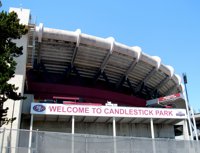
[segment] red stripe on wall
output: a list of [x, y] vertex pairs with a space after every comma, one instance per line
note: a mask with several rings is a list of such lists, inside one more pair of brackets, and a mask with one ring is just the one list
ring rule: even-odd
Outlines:
[[115, 103], [122, 106], [132, 106], [143, 107], [146, 105], [146, 101], [147, 100], [136, 97], [123, 94], [115, 92], [97, 89], [95, 88], [91, 88], [76, 86], [65, 85], [57, 84], [43, 83], [29, 82], [28, 87], [30, 93], [33, 94], [34, 94], [35, 99], [52, 99], [54, 95], [55, 96], [62, 96], [66, 97], [69, 96], [76, 97], [80, 97], [84, 98], [87, 102], [101, 103], [104, 104], [108, 101], [110, 101], [113, 103]]

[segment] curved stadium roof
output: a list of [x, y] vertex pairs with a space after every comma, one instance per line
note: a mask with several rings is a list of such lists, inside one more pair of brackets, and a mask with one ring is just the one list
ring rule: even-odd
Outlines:
[[[121, 88], [130, 89], [133, 95], [138, 95], [149, 98], [155, 98], [155, 94], [158, 96], [163, 96], [175, 93], [182, 92], [181, 80], [179, 76], [174, 73], [173, 67], [162, 64], [159, 57], [147, 55], [142, 51], [140, 47], [135, 46], [133, 47], [125, 45], [115, 41], [113, 37], [107, 38], [102, 38], [82, 33], [78, 30], [74, 32], [48, 28], [44, 27], [41, 23], [38, 27], [30, 26], [28, 53], [28, 61], [27, 65], [33, 65], [35, 59], [38, 63], [42, 63], [48, 73], [62, 74], [73, 69], [81, 77], [94, 80], [93, 81], [101, 80], [100, 81], [112, 84], [116, 89]], [[32, 28], [35, 33], [30, 32]]]

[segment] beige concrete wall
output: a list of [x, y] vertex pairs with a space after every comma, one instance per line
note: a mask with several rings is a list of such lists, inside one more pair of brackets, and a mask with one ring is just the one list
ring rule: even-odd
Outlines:
[[[17, 63], [15, 74], [15, 75], [10, 81], [9, 79], [9, 83], [13, 84], [17, 87], [18, 87], [17, 93], [20, 93], [22, 96], [24, 93], [24, 88], [26, 71], [26, 67], [27, 51], [28, 39], [28, 35], [24, 35], [21, 39], [13, 41], [16, 42], [17, 46], [23, 46], [23, 55], [15, 59]], [[9, 100], [4, 103], [4, 107], [9, 107], [9, 109], [7, 115], [8, 118], [16, 117], [17, 118], [12, 124], [4, 125], [2, 126], [6, 128], [11, 128], [11, 125], [13, 129], [19, 129], [20, 127], [21, 117], [22, 103], [23, 101], [21, 100], [17, 101]], [[20, 19], [20, 23], [26, 25], [28, 25], [30, 18], [30, 10], [17, 8], [11, 8], [9, 11], [9, 12], [14, 11], [18, 14], [18, 18]], [[10, 142], [11, 147], [16, 147], [18, 143], [18, 134], [16, 133], [12, 133], [5, 135], [5, 137], [8, 140], [4, 146], [8, 146]], [[12, 139], [10, 141], [10, 135], [12, 135]], [[10, 151], [14, 153], [16, 151]]]
[[[18, 88], [17, 92], [22, 94], [21, 95], [25, 94], [24, 93], [24, 88], [26, 72], [26, 67], [27, 51], [28, 35], [24, 35], [21, 39], [13, 41], [16, 42], [17, 46], [23, 46], [23, 55], [15, 59], [17, 63], [16, 69], [15, 71], [15, 75], [9, 82], [9, 83], [14, 84]], [[9, 100], [5, 103], [4, 107], [9, 107], [8, 116], [9, 117], [17, 117], [17, 120], [14, 121], [12, 125], [13, 128], [18, 129], [20, 125], [20, 121], [22, 104], [22, 100], [18, 101]], [[18, 16], [20, 20], [20, 23], [27, 25], [28, 25], [30, 18], [30, 10], [17, 8], [11, 8], [9, 12], [13, 11], [17, 12]], [[4, 127], [9, 128], [10, 128], [10, 124], [8, 125], [4, 125]], [[13, 111], [13, 107], [14, 105], [14, 109]]]
[[[106, 135], [112, 136], [113, 134], [113, 127], [112, 123], [99, 123], [75, 122], [75, 133], [84, 134]], [[142, 137], [152, 138], [151, 137], [151, 133], [150, 124], [128, 124], [122, 123], [124, 124], [116, 124], [116, 135], [119, 136]], [[34, 121], [33, 128], [35, 130], [43, 131], [62, 132], [71, 133], [71, 122], [63, 122], [43, 121]], [[173, 125], [168, 125], [162, 124], [164, 125], [155, 124], [154, 127], [155, 134], [155, 138], [175, 138]], [[27, 121], [24, 121], [23, 126], [22, 128], [29, 129], [29, 120], [25, 120]]]

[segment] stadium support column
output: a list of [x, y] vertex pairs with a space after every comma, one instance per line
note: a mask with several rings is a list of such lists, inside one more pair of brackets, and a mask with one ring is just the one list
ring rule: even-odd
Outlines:
[[[23, 97], [24, 93], [24, 88], [26, 73], [26, 68], [27, 54], [28, 38], [28, 34], [21, 36], [21, 39], [12, 40], [18, 45], [16, 46], [23, 46], [23, 55], [17, 58], [15, 58], [16, 63], [17, 63], [14, 77], [9, 80], [9, 83], [13, 84], [17, 87], [18, 87], [17, 93], [20, 93]], [[12, 107], [12, 101], [14, 100], [7, 100], [9, 101], [5, 103], [5, 107], [9, 107], [8, 114], [8, 118], [10, 118], [12, 117], [12, 113], [13, 114], [15, 118], [16, 116], [16, 120], [12, 123], [12, 128], [15, 129], [19, 129], [20, 127], [21, 114], [22, 104], [23, 100], [20, 100], [15, 103], [14, 111]], [[30, 19], [31, 13], [30, 15], [30, 10], [21, 8], [11, 8], [10, 7], [9, 12], [15, 11], [17, 14], [21, 24], [28, 26]], [[15, 137], [13, 134], [12, 138], [13, 140], [16, 139], [17, 141], [18, 136], [16, 135]], [[9, 125], [5, 125], [6, 128], [10, 128], [10, 123]], [[14, 145], [14, 142], [11, 143]], [[11, 112], [14, 112], [14, 115], [13, 113]], [[17, 146], [17, 143], [16, 144]]]
[[151, 117], [150, 121], [151, 131], [151, 136], [153, 140], [155, 138], [154, 134], [154, 130], [153, 119]]
[[114, 116], [113, 119], [113, 137], [116, 137], [116, 120]]
[[191, 106], [191, 110], [193, 122], [194, 126], [193, 124], [194, 128], [194, 131], [196, 139], [197, 142], [199, 140], [198, 137], [196, 124], [196, 120], [195, 120], [193, 108]]
[[118, 152], [117, 151], [116, 146], [116, 120], [114, 116], [113, 119], [113, 133], [114, 147], [114, 153]]
[[152, 140], [152, 147], [153, 153], [156, 153], [155, 140], [154, 141], [155, 138], [154, 131], [153, 118], [150, 118], [151, 134]]
[[188, 127], [187, 120], [186, 118], [183, 122], [183, 130], [184, 140], [189, 140], [190, 138], [189, 139], [189, 134]]
[[[9, 83], [14, 85], [18, 88], [17, 91], [18, 95], [20, 93], [23, 97], [24, 93], [24, 89], [26, 74], [26, 66], [27, 54], [28, 38], [28, 34], [21, 36], [21, 39], [19, 39], [11, 40], [18, 46], [23, 46], [23, 51], [22, 49], [23, 55], [19, 56], [21, 57], [15, 58], [16, 63], [17, 63], [15, 71], [14, 77], [9, 80]], [[13, 111], [13, 100], [9, 99], [7, 101], [4, 106], [5, 108], [8, 107], [9, 109], [7, 113], [7, 117], [10, 118], [12, 117], [12, 113], [15, 118], [17, 119], [12, 123], [12, 128], [15, 129], [19, 129], [20, 127], [21, 118], [22, 106], [23, 100], [20, 100], [16, 101], [15, 106]], [[31, 13], [30, 15], [30, 10], [21, 8], [11, 8], [10, 7], [9, 12], [11, 12], [13, 11], [17, 13], [20, 24], [22, 24], [28, 26], [30, 19]], [[16, 131], [16, 133], [12, 133], [12, 140], [9, 142], [12, 147], [18, 147], [18, 141], [19, 135]], [[8, 128], [10, 128], [10, 124], [7, 124], [3, 125], [3, 127]], [[13, 151], [13, 153], [15, 152], [17, 151]]]
[[73, 114], [72, 119], [72, 134], [74, 134], [74, 133], [75, 129], [74, 131], [75, 127], [75, 118]]
[[73, 114], [72, 119], [72, 136], [71, 149], [71, 153], [74, 153], [74, 133], [75, 129], [74, 131], [75, 127], [75, 118]]

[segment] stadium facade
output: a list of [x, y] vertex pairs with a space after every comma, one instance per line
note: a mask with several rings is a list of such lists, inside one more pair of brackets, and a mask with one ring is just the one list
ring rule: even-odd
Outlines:
[[[41, 24], [37, 26], [31, 22], [31, 17], [30, 10], [19, 8], [11, 8], [10, 11], [15, 11], [18, 15], [21, 23], [26, 24], [30, 32], [15, 43], [23, 46], [23, 55], [16, 59], [18, 64], [17, 65], [15, 77], [9, 81], [13, 83], [18, 87], [18, 92], [27, 97], [25, 101], [11, 101], [6, 103], [9, 108], [8, 116], [18, 118], [12, 125], [5, 125], [5, 128], [34, 130], [75, 134], [84, 134], [117, 137], [135, 137], [157, 139], [157, 138], [190, 140], [193, 139], [189, 117], [187, 114], [187, 103], [183, 95], [184, 90], [179, 76], [174, 73], [174, 69], [170, 66], [162, 64], [160, 57], [147, 55], [137, 46], [132, 47], [116, 42], [114, 38], [102, 38], [82, 33], [79, 29], [74, 32], [70, 31], [48, 28]], [[12, 134], [12, 144], [17, 147], [20, 143], [29, 142], [29, 148], [32, 148], [33, 134], [31, 131], [28, 135], [28, 139], [20, 140], [23, 136], [18, 133]], [[147, 106], [148, 99], [153, 105]], [[164, 102], [158, 103], [159, 100]]]

